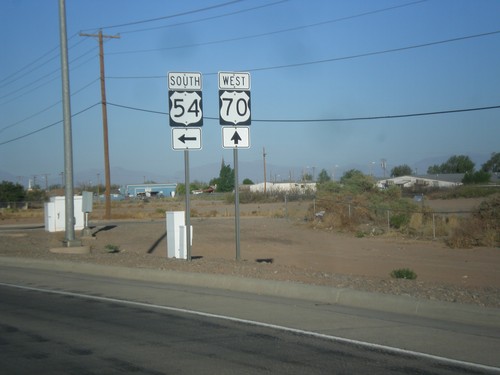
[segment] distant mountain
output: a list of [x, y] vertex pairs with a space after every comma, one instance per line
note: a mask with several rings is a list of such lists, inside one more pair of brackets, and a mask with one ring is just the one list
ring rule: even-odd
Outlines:
[[[142, 183], [146, 181], [153, 181], [159, 183], [176, 182], [164, 175], [147, 171], [142, 171], [130, 170], [120, 167], [112, 167], [110, 170], [111, 180], [111, 184], [122, 185]], [[99, 183], [103, 185], [105, 184], [105, 175], [103, 170], [97, 169], [89, 169], [87, 170], [81, 171], [75, 174], [74, 180], [75, 186], [89, 183], [92, 185]]]
[[[300, 180], [303, 173], [311, 174], [317, 177], [322, 169], [326, 170], [330, 176], [334, 175], [336, 181], [349, 169], [357, 169], [367, 174], [373, 173], [375, 177], [383, 177], [383, 172], [379, 163], [374, 164], [371, 170], [369, 164], [350, 163], [333, 170], [332, 166], [323, 166], [319, 165], [312, 167], [278, 165], [266, 163], [266, 175], [267, 181], [277, 181]], [[119, 185], [135, 184], [150, 181], [161, 183], [184, 182], [185, 174], [184, 169], [179, 169], [167, 174], [141, 170], [131, 170], [120, 167], [111, 167], [111, 183]], [[240, 162], [238, 168], [240, 182], [247, 178], [255, 183], [264, 182], [264, 168], [263, 159], [247, 162]], [[221, 166], [220, 161], [196, 167], [190, 167], [190, 181], [196, 180], [207, 183], [212, 179], [219, 176]], [[74, 179], [75, 187], [85, 184], [105, 184], [104, 170], [93, 168], [75, 172]], [[429, 166], [446, 162], [452, 155], [444, 155], [426, 158], [413, 162], [407, 162], [416, 174], [422, 175], [426, 173]], [[28, 187], [28, 181], [26, 177], [21, 180], [14, 174], [0, 170], [0, 181], [22, 182], [23, 186]], [[467, 154], [475, 164], [476, 171], [492, 156], [488, 154]], [[48, 186], [61, 183], [61, 175], [49, 175], [46, 182], [43, 176], [38, 176], [36, 182], [43, 187], [47, 181]], [[390, 175], [390, 170], [395, 166], [389, 162], [389, 166], [386, 172]], [[225, 161], [234, 168], [232, 160]]]
[[0, 181], [8, 181], [16, 183], [18, 182], [18, 178], [10, 173], [0, 170]]

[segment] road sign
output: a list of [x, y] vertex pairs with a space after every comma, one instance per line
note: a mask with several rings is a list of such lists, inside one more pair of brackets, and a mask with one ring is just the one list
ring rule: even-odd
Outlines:
[[246, 72], [218, 72], [219, 84], [219, 90], [229, 90], [250, 91], [250, 73]]
[[250, 148], [250, 136], [249, 127], [222, 127], [222, 132], [223, 148]]
[[168, 86], [169, 90], [176, 91], [202, 91], [202, 78], [201, 73], [197, 72], [168, 72]]
[[175, 127], [185, 127], [190, 126], [199, 127], [203, 125], [202, 94], [202, 84], [201, 73], [187, 72], [168, 72], [169, 102], [170, 126]]
[[199, 150], [202, 148], [201, 143], [201, 128], [191, 127], [183, 127], [185, 128], [177, 127], [173, 127], [172, 130], [172, 146], [173, 150]]
[[251, 125], [251, 107], [250, 84], [250, 74], [246, 72], [219, 72], [218, 76], [219, 82], [219, 117], [221, 125]]

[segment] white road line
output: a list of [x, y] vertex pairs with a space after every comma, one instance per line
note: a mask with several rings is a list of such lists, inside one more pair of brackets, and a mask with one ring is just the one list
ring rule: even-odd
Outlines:
[[453, 365], [464, 366], [483, 371], [492, 371], [500, 373], [500, 368], [442, 357], [425, 353], [376, 344], [329, 335], [266, 323], [216, 314], [160, 305], [125, 300], [107, 297], [96, 296], [79, 293], [70, 292], [39, 288], [0, 282], [0, 286], [8, 287], [32, 291], [76, 297], [106, 302], [110, 302], [142, 307], [151, 308], [200, 316], [257, 326], [288, 332], [299, 334], [311, 337], [319, 338], [337, 342], [350, 344], [370, 349], [382, 350], [396, 354], [412, 355], [418, 358], [423, 358], [442, 362]]

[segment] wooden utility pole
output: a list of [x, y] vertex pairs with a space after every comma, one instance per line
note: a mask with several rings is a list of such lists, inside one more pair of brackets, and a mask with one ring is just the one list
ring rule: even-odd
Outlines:
[[104, 59], [103, 38], [120, 38], [119, 34], [118, 36], [103, 35], [101, 29], [98, 34], [92, 34], [80, 33], [80, 36], [93, 37], [97, 37], [99, 44], [100, 72], [101, 94], [103, 129], [103, 135], [105, 167], [105, 219], [109, 220], [111, 217], [111, 195], [110, 193], [111, 187], [109, 155], [108, 129], [107, 120], [106, 92], [105, 87], [105, 76]]

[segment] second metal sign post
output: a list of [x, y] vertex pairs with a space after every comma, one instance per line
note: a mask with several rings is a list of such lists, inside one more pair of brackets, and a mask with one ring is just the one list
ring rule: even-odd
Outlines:
[[187, 260], [191, 262], [191, 234], [190, 211], [190, 189], [189, 166], [189, 149], [201, 149], [201, 126], [203, 125], [202, 88], [202, 78], [201, 73], [193, 72], [169, 72], [168, 77], [169, 99], [169, 109], [170, 125], [172, 128], [172, 148], [175, 150], [184, 150], [185, 178], [185, 206], [186, 246]]

